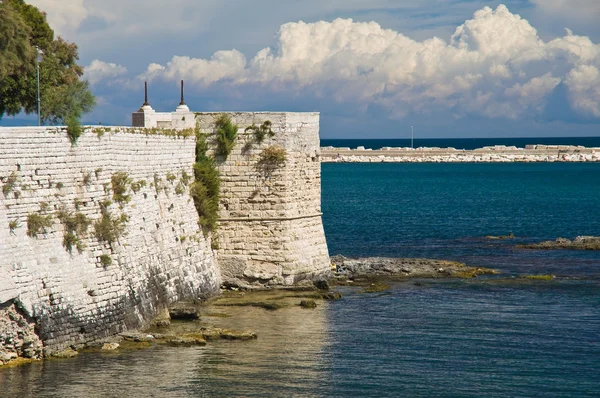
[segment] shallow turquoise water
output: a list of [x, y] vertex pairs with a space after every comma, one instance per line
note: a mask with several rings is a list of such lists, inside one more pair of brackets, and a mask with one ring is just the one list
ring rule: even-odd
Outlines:
[[[434, 396], [445, 397], [598, 397], [600, 386], [600, 252], [515, 250], [514, 243], [588, 234], [600, 235], [600, 164], [324, 164], [323, 169], [323, 205], [325, 229], [331, 253], [360, 256], [373, 255], [432, 257], [462, 260], [470, 264], [495, 267], [506, 273], [502, 277], [461, 281], [411, 281], [394, 285], [388, 292], [367, 295], [346, 287], [342, 301], [321, 304], [315, 311], [292, 308], [271, 312], [255, 308], [242, 308], [231, 319], [203, 319], [212, 323], [228, 322], [231, 327], [256, 329], [260, 338], [251, 342], [219, 342], [195, 349], [158, 347], [144, 351], [107, 354], [85, 354], [75, 359], [0, 370], [0, 397], [186, 397], [239, 396], [266, 397]], [[556, 273], [556, 281], [517, 283], [509, 276], [524, 273]], [[488, 241], [483, 236], [504, 234], [515, 233], [516, 241]]]

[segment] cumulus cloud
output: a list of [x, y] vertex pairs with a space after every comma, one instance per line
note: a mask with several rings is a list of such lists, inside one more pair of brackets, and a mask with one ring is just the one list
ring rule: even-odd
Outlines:
[[85, 72], [83, 78], [87, 80], [91, 85], [95, 85], [104, 80], [108, 79], [112, 79], [116, 77], [121, 76], [127, 73], [127, 69], [123, 66], [112, 63], [108, 63], [98, 60], [93, 60], [90, 65], [84, 68]]
[[88, 10], [84, 7], [83, 0], [29, 0], [28, 3], [32, 4], [47, 13], [47, 19], [50, 25], [58, 35], [63, 35], [66, 33], [79, 27], [82, 22], [88, 17]]
[[240, 86], [261, 85], [272, 91], [290, 92], [308, 90], [319, 96], [362, 107], [372, 104], [383, 107], [393, 117], [401, 117], [412, 112], [420, 113], [451, 112], [457, 117], [473, 114], [496, 118], [518, 119], [542, 112], [548, 97], [561, 82], [567, 86], [571, 107], [585, 116], [600, 117], [599, 73], [600, 67], [600, 46], [586, 37], [577, 36], [568, 31], [565, 36], [545, 43], [529, 22], [500, 5], [495, 10], [485, 7], [456, 29], [448, 42], [438, 38], [415, 41], [398, 32], [383, 28], [375, 22], [361, 23], [348, 19], [311, 23], [298, 22], [282, 25], [274, 46], [260, 51], [249, 61], [238, 51], [218, 51], [210, 60], [176, 56], [165, 66], [153, 64], [140, 77], [170, 81], [183, 78], [190, 83], [204, 87], [216, 83]]

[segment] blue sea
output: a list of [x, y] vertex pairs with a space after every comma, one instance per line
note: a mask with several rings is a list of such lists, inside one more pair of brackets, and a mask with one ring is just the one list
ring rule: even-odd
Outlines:
[[[107, 354], [83, 354], [73, 359], [0, 370], [0, 396], [13, 397], [404, 397], [600, 397], [600, 252], [516, 250], [515, 244], [582, 235], [600, 235], [600, 164], [556, 163], [516, 164], [322, 164], [322, 205], [325, 231], [331, 255], [421, 257], [456, 260], [501, 271], [501, 275], [465, 280], [420, 280], [394, 284], [389, 291], [367, 295], [354, 288], [343, 288], [344, 299], [321, 304], [313, 311], [296, 307], [270, 312], [257, 308], [241, 308], [230, 318], [202, 319], [213, 324], [258, 331], [259, 339], [249, 342], [218, 342], [197, 348], [154, 347], [148, 350]], [[514, 277], [527, 274], [555, 274], [553, 281], [524, 281]], [[491, 241], [484, 236], [512, 234], [515, 240]]]

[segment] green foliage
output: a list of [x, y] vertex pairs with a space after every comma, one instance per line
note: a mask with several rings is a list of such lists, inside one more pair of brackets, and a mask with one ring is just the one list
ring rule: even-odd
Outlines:
[[128, 173], [124, 172], [115, 172], [111, 177], [111, 181], [113, 192], [113, 200], [121, 204], [130, 202], [130, 195], [127, 195], [127, 190], [131, 182]]
[[28, 114], [37, 112], [37, 88], [36, 47], [42, 51], [43, 57], [39, 66], [40, 76], [41, 117], [44, 122], [58, 123], [67, 121], [68, 117], [80, 118], [83, 113], [90, 112], [95, 104], [95, 100], [89, 89], [88, 83], [80, 80], [84, 69], [77, 64], [78, 56], [77, 46], [60, 38], [54, 39], [54, 32], [47, 23], [45, 13], [21, 0], [3, 0], [0, 4], [0, 119], [4, 114], [13, 115], [23, 112]]
[[97, 179], [98, 179], [100, 174], [103, 170], [102, 168], [96, 168], [94, 172]]
[[75, 145], [80, 136], [83, 134], [83, 130], [77, 117], [73, 115], [69, 115], [66, 119], [67, 133], [69, 139], [72, 145]]
[[270, 175], [272, 172], [283, 165], [287, 159], [287, 152], [284, 147], [276, 146], [268, 146], [260, 153], [258, 162], [257, 163], [257, 170], [266, 176]]
[[32, 238], [36, 237], [40, 233], [46, 233], [48, 228], [52, 226], [53, 221], [51, 215], [42, 215], [38, 213], [30, 213], [27, 217], [27, 235]]
[[202, 228], [205, 234], [215, 230], [218, 219], [218, 209], [219, 199], [220, 177], [214, 161], [209, 158], [205, 158], [195, 163], [194, 170], [195, 182], [190, 185], [190, 192], [199, 215], [199, 224]]
[[2, 187], [2, 191], [4, 195], [5, 198], [7, 198], [8, 194], [13, 191], [15, 187], [18, 180], [18, 175], [14, 172], [13, 171], [6, 179]]
[[111, 216], [107, 208], [101, 206], [102, 217], [94, 223], [94, 229], [96, 238], [111, 245], [118, 240], [120, 236], [124, 233], [126, 224], [128, 218], [124, 213], [119, 217]]
[[14, 233], [15, 230], [21, 226], [18, 220], [13, 220], [9, 221], [9, 229], [11, 233]]
[[186, 185], [184, 185], [181, 181], [176, 185], [175, 189], [175, 193], [178, 195], [183, 195], [185, 192]]
[[59, 181], [56, 185], [56, 188], [60, 190], [61, 189], [64, 187], [64, 183], [60, 182]]
[[261, 144], [267, 136], [272, 137], [276, 134], [271, 130], [272, 124], [268, 119], [259, 126], [253, 125], [246, 127], [245, 132], [252, 131], [253, 133], [255, 143]]
[[64, 208], [57, 212], [56, 217], [65, 225], [65, 231], [63, 237], [63, 245], [70, 254], [72, 251], [73, 247], [76, 247], [79, 253], [82, 253], [85, 246], [82, 240], [82, 236], [87, 233], [88, 228], [91, 224], [91, 220], [81, 213], [72, 214]]
[[232, 123], [231, 117], [226, 114], [221, 114], [215, 122], [216, 137], [217, 147], [217, 153], [227, 159], [227, 158], [234, 148], [238, 130], [238, 125]]
[[173, 173], [169, 172], [166, 174], [166, 178], [168, 182], [172, 184], [177, 178]]
[[132, 182], [131, 185], [131, 189], [134, 193], [138, 193], [141, 189], [142, 188], [140, 183], [138, 182]]
[[190, 182], [191, 180], [191, 176], [184, 170], [183, 169], [181, 173], [181, 177], [180, 181], [183, 185], [187, 186]]
[[100, 263], [105, 267], [107, 267], [111, 265], [112, 263], [112, 259], [110, 255], [104, 254], [99, 257], [100, 259]]
[[16, 10], [7, 3], [0, 4], [0, 82], [10, 75], [18, 73], [23, 73], [23, 65], [35, 62], [35, 50], [29, 41], [31, 30]]

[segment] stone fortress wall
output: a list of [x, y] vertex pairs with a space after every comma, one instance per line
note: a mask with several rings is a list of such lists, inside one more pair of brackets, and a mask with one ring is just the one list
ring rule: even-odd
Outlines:
[[[204, 237], [197, 224], [198, 216], [188, 191], [176, 193], [175, 188], [184, 172], [191, 176], [195, 147], [194, 137], [180, 138], [155, 135], [150, 136], [111, 131], [102, 135], [104, 128], [84, 133], [75, 146], [71, 146], [65, 132], [55, 128], [0, 128], [0, 175], [2, 179], [0, 197], [0, 362], [36, 344], [15, 331], [14, 323], [32, 323], [48, 351], [91, 342], [145, 324], [162, 308], [178, 299], [216, 294], [220, 284], [220, 274], [210, 247], [211, 241]], [[114, 219], [126, 214], [125, 233], [111, 245], [96, 238], [92, 224], [81, 238], [85, 246], [80, 254], [74, 246], [70, 254], [64, 246], [65, 226], [55, 215], [62, 209], [73, 215], [82, 213], [93, 222], [100, 220], [102, 201], [111, 200], [108, 211]], [[137, 184], [138, 193], [128, 187], [127, 193], [131, 198], [128, 203], [117, 203], [113, 198], [111, 178], [117, 172], [125, 172]], [[36, 237], [28, 236], [27, 218], [29, 214], [52, 215], [52, 225]], [[168, 182], [168, 175], [175, 176], [175, 181]]]
[[[228, 114], [239, 128], [237, 142], [232, 152], [225, 161], [217, 155], [217, 162], [221, 176], [221, 194], [219, 220], [217, 256], [224, 282], [234, 284], [277, 284], [290, 285], [305, 279], [313, 279], [329, 271], [330, 263], [321, 217], [321, 179], [319, 151], [319, 113], [283, 113], [240, 112]], [[261, 170], [258, 164], [262, 150], [273, 146], [284, 148], [288, 154], [285, 164], [270, 171]], [[244, 130], [249, 126], [259, 126], [268, 119], [272, 125], [273, 137], [267, 136], [261, 144], [254, 142], [252, 132]], [[221, 113], [197, 113], [196, 120], [202, 131], [211, 133], [216, 119]]]
[[[221, 195], [218, 231], [206, 238], [198, 225], [198, 215], [189, 193], [189, 183], [181, 185], [185, 173], [192, 177], [195, 158], [195, 137], [162, 136], [160, 128], [180, 130], [197, 124], [211, 138], [218, 113], [192, 113], [183, 105], [176, 112], [157, 115], [149, 106], [133, 114], [134, 125], [158, 130], [95, 126], [87, 129], [73, 147], [64, 129], [37, 127], [0, 128], [0, 270], [0, 363], [15, 356], [35, 356], [42, 340], [47, 353], [100, 340], [123, 331], [144, 325], [166, 306], [180, 299], [204, 297], [217, 294], [221, 282], [236, 285], [292, 284], [305, 279], [314, 279], [328, 272], [330, 264], [321, 218], [320, 199], [319, 113], [229, 113], [239, 128], [236, 145], [229, 158], [216, 157], [221, 180]], [[93, 223], [81, 236], [84, 246], [81, 253], [74, 247], [70, 253], [65, 246], [67, 227], [56, 215], [61, 211], [72, 216], [83, 215]], [[126, 217], [124, 233], [112, 245], [99, 239], [94, 232], [94, 223], [101, 220], [106, 201], [112, 201], [105, 212], [115, 219]], [[266, 172], [257, 165], [264, 148], [273, 146], [283, 147], [287, 154], [286, 162]], [[129, 202], [119, 203], [115, 200], [112, 179], [119, 172], [127, 173]], [[245, 127], [260, 124], [267, 120], [272, 123], [273, 136], [258, 145]], [[27, 218], [31, 214], [52, 218], [51, 225], [35, 237], [28, 236]]]

